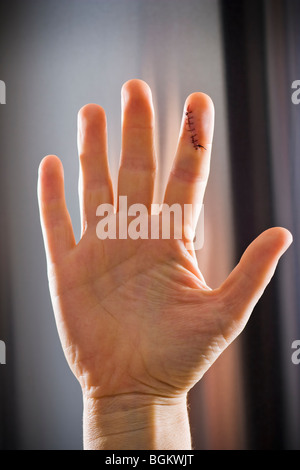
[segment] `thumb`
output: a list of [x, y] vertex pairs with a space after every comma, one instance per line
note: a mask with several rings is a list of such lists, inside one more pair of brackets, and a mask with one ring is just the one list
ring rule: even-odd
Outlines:
[[273, 228], [264, 232], [249, 245], [238, 264], [221, 286], [219, 290], [226, 313], [226, 318], [223, 319], [225, 324], [232, 330], [232, 322], [242, 329], [248, 321], [253, 309], [269, 283], [275, 271], [279, 259], [288, 248], [292, 242], [292, 236], [290, 232], [283, 228]]

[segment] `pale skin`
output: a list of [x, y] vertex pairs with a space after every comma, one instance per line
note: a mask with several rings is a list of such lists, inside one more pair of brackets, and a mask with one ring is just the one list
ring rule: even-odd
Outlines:
[[[80, 161], [80, 203], [82, 226], [81, 240], [76, 244], [64, 194], [63, 166], [57, 156], [49, 155], [42, 160], [39, 170], [38, 195], [41, 220], [46, 252], [50, 292], [58, 331], [66, 358], [81, 387], [84, 407], [83, 425], [84, 449], [161, 449], [192, 449], [187, 407], [187, 394], [225, 349], [243, 330], [255, 306], [272, 277], [279, 259], [292, 242], [292, 236], [286, 229], [277, 227], [265, 231], [250, 245], [233, 271], [219, 288], [211, 289], [206, 284], [193, 251], [187, 249], [186, 240], [99, 240], [96, 235], [96, 208], [103, 203], [116, 204], [119, 195], [127, 196], [128, 204], [141, 203], [151, 209], [157, 168], [154, 141], [154, 113], [150, 87], [142, 80], [129, 80], [122, 87], [122, 143], [117, 192], [114, 196], [107, 155], [107, 135], [105, 111], [95, 103], [84, 106], [78, 113], [78, 150]], [[186, 99], [176, 154], [163, 200], [167, 204], [202, 204], [209, 172], [214, 122], [214, 107], [210, 98], [202, 93], [193, 93]], [[196, 149], [192, 142], [185, 115], [187, 109], [192, 110], [197, 136], [202, 147]]]

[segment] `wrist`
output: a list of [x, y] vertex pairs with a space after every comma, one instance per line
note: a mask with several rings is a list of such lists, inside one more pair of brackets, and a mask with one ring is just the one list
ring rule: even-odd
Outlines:
[[125, 394], [112, 397], [92, 398], [83, 396], [84, 410], [83, 417], [84, 449], [89, 450], [169, 450], [173, 449], [180, 450], [191, 450], [191, 444], [186, 395], [176, 398], [168, 398], [135, 394]]

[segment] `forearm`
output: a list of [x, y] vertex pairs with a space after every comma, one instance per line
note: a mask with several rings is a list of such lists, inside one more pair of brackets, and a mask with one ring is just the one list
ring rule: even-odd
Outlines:
[[175, 399], [160, 399], [130, 395], [123, 395], [115, 398], [103, 398], [99, 399], [89, 398], [84, 398], [83, 430], [84, 434], [84, 450], [191, 450], [190, 430], [188, 417], [186, 397]]

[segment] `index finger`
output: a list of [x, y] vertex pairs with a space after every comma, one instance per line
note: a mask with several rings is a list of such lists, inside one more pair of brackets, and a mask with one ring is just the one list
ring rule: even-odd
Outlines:
[[170, 205], [177, 203], [181, 205], [202, 205], [210, 168], [210, 162], [214, 125], [214, 106], [212, 100], [205, 93], [193, 93], [187, 99], [185, 103], [180, 133], [176, 154], [166, 189], [164, 203]]

